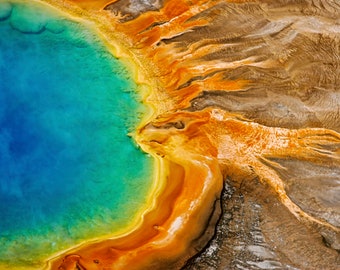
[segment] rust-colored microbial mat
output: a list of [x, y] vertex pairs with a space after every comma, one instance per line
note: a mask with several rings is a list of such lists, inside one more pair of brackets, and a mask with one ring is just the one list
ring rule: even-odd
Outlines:
[[340, 103], [339, 83], [340, 73], [340, 6], [337, 0], [268, 1], [166, 0], [68, 1], [46, 1], [70, 13], [93, 21], [106, 39], [113, 44], [113, 52], [128, 59], [136, 81], [140, 84], [144, 103], [152, 108], [152, 112], [134, 135], [141, 147], [157, 159], [160, 172], [157, 178], [152, 207], [144, 215], [141, 223], [125, 235], [87, 243], [61, 253], [49, 260], [45, 269], [71, 270], [76, 269], [280, 269], [340, 269]]

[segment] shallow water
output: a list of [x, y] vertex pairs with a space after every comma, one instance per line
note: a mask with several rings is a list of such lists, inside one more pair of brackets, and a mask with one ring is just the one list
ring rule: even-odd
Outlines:
[[0, 207], [0, 261], [27, 265], [36, 263], [55, 252], [77, 244], [82, 240], [110, 234], [128, 225], [145, 202], [151, 182], [151, 160], [138, 149], [127, 133], [136, 126], [144, 112], [134, 93], [135, 85], [126, 77], [126, 73], [121, 65], [108, 51], [90, 27], [66, 18], [53, 9], [46, 6], [35, 4], [0, 2]]

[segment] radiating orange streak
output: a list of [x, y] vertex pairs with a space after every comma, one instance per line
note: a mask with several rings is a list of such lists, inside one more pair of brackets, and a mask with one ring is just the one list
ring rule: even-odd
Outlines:
[[244, 88], [249, 82], [250, 81], [241, 79], [233, 80], [224, 80], [223, 75], [224, 74], [217, 74], [213, 76], [206, 79], [202, 82], [202, 88], [206, 90], [220, 90], [229, 91], [245, 89]]
[[72, 2], [76, 4], [80, 7], [89, 10], [98, 10], [102, 9], [109, 4], [118, 1], [116, 0], [73, 0], [69, 1]]
[[215, 74], [213, 76], [200, 81], [196, 81], [192, 82], [189, 86], [178, 89], [172, 90], [168, 90], [169, 95], [172, 100], [177, 101], [178, 108], [185, 108], [190, 107], [191, 101], [204, 91], [233, 91], [243, 89], [244, 86], [248, 84], [248, 80], [235, 80], [233, 81], [223, 80], [223, 74]]
[[190, 107], [191, 101], [193, 98], [197, 97], [200, 92], [201, 92], [201, 87], [198, 85], [194, 84], [182, 89], [174, 91], [173, 90], [169, 96], [175, 101], [176, 101], [178, 107], [185, 108]]

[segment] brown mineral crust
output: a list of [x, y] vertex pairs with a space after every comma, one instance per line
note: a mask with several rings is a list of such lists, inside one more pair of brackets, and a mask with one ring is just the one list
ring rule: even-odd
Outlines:
[[144, 1], [124, 0], [119, 0], [105, 6], [105, 10], [108, 10], [118, 15], [122, 16], [121, 22], [125, 22], [136, 18], [142, 14], [149, 11], [158, 11], [163, 5], [164, 0], [154, 0]]
[[216, 234], [204, 251], [187, 262], [181, 270], [214, 270], [237, 269], [325, 269], [334, 270], [339, 269], [339, 254], [326, 246], [322, 237], [314, 230], [308, 229], [292, 216], [279, 202], [276, 195], [269, 189], [265, 187], [256, 178], [250, 179], [244, 178], [242, 182], [237, 184], [228, 179], [226, 183], [222, 198], [222, 217], [216, 228]]

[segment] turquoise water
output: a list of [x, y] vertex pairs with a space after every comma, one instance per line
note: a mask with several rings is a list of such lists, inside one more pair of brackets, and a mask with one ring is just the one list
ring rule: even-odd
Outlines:
[[148, 190], [151, 183], [151, 160], [137, 148], [127, 134], [140, 120], [143, 110], [134, 93], [135, 85], [126, 78], [126, 73], [118, 61], [114, 59], [93, 31], [77, 22], [68, 20], [53, 9], [36, 4], [12, 3], [0, 1], [0, 216], [0, 262], [34, 265], [53, 253], [78, 243], [82, 240], [111, 233], [127, 225], [146, 200]]

